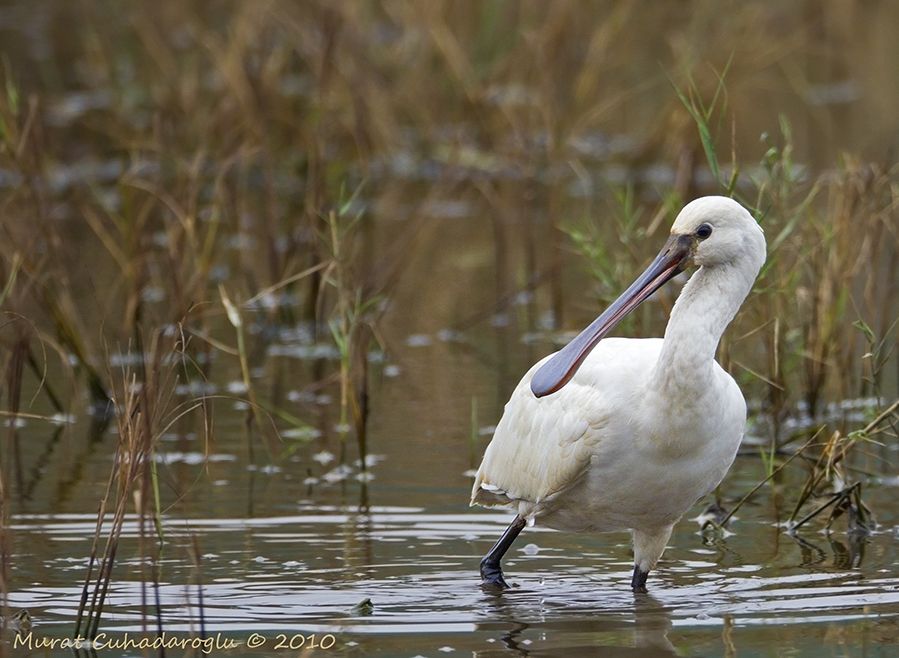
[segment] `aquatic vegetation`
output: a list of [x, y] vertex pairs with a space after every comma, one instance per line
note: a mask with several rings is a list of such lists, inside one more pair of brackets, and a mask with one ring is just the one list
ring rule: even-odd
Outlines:
[[[175, 396], [176, 382], [190, 360], [185, 334], [167, 331], [154, 332], [143, 346], [146, 350], [136, 364], [124, 366], [117, 372], [110, 370], [107, 380], [112, 384], [109, 414], [116, 424], [116, 445], [105, 493], [99, 503], [91, 550], [76, 621], [75, 634], [93, 638], [98, 631], [116, 562], [121, 534], [131, 506], [138, 526], [140, 557], [148, 556], [148, 561], [141, 560], [141, 582], [154, 588], [153, 595], [143, 597], [144, 602], [154, 599], [154, 617], [161, 619], [158, 589], [162, 571], [162, 555], [166, 544], [161, 475], [159, 471], [161, 440], [174, 426], [192, 422], [201, 427], [203, 445], [209, 447], [212, 441], [213, 411], [209, 399], [195, 397], [181, 402]], [[175, 487], [177, 496], [185, 495]]]

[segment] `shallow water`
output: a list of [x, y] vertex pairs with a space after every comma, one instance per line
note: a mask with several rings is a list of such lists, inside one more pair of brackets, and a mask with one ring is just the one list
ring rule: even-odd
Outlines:
[[[775, 646], [793, 646], [794, 655], [894, 655], [899, 608], [899, 579], [895, 572], [895, 531], [885, 529], [853, 546], [812, 533], [808, 541], [789, 538], [750, 511], [734, 525], [735, 534], [724, 541], [705, 543], [690, 520], [681, 523], [647, 595], [632, 595], [628, 588], [631, 567], [626, 534], [578, 538], [536, 528], [527, 530], [505, 562], [514, 589], [500, 594], [481, 592], [476, 579], [477, 559], [509, 521], [505, 514], [436, 512], [424, 508], [371, 506], [368, 511], [295, 500], [292, 514], [251, 518], [166, 519], [168, 542], [159, 592], [166, 632], [197, 631], [201, 614], [196, 574], [182, 554], [192, 535], [202, 546], [202, 627], [211, 638], [220, 633], [236, 642], [247, 642], [254, 632], [268, 641], [257, 653], [273, 651], [279, 635], [334, 636], [335, 648], [348, 655], [564, 655], [593, 655], [603, 647], [617, 647], [616, 655], [718, 655], [736, 646], [740, 655], [776, 655]], [[30, 609], [37, 629], [46, 636], [61, 636], [72, 630], [94, 519], [88, 515], [36, 515], [16, 519], [17, 562], [12, 575], [23, 585], [10, 595], [10, 605]], [[140, 600], [154, 594], [124, 573], [137, 567], [127, 557], [120, 565], [109, 596], [103, 629], [113, 637], [149, 635]], [[138, 535], [136, 523], [125, 524], [122, 556], [132, 554]], [[370, 612], [355, 607], [367, 598], [372, 603]], [[41, 548], [29, 556], [27, 546]], [[246, 645], [233, 652], [246, 655]], [[825, 641], [832, 651], [821, 653]]]
[[[804, 477], [804, 468], [789, 469], [775, 486], [766, 485], [737, 515], [726, 538], [703, 538], [695, 520], [704, 507], [698, 504], [679, 525], [646, 596], [633, 596], [628, 587], [632, 562], [626, 533], [580, 537], [532, 527], [522, 534], [505, 563], [513, 590], [497, 595], [478, 588], [477, 563], [511, 519], [506, 514], [467, 508], [471, 476], [515, 378], [541, 349], [514, 326], [502, 329], [503, 350], [487, 335], [469, 332], [467, 341], [441, 341], [436, 332], [405, 333], [384, 363], [375, 363], [367, 472], [362, 475], [351, 444], [346, 467], [340, 465], [335, 400], [283, 387], [290, 411], [317, 421], [307, 431], [285, 431], [283, 456], [257, 443], [251, 456], [245, 436], [243, 403], [228, 399], [214, 401], [215, 440], [207, 447], [197, 424], [178, 426], [162, 439], [157, 459], [166, 514], [159, 597], [163, 629], [184, 639], [190, 630], [243, 643], [234, 649], [216, 648], [213, 654], [283, 655], [292, 649], [274, 647], [281, 633], [294, 642], [333, 635], [333, 651], [360, 656], [524, 655], [771, 656], [790, 646], [795, 656], [890, 656], [899, 651], [899, 573], [897, 567], [896, 480], [887, 463], [863, 457], [859, 465], [879, 476], [865, 486], [865, 499], [880, 523], [872, 537], [847, 537], [842, 520], [829, 538], [812, 522], [794, 539], [776, 524], [787, 519]], [[27, 608], [41, 637], [71, 636], [93, 534], [95, 511], [112, 464], [113, 429], [96, 437], [84, 413], [60, 428], [29, 419], [19, 431], [23, 465], [12, 524], [11, 609]], [[153, 533], [131, 521], [125, 529], [101, 630], [152, 638], [155, 621], [154, 590], [138, 556], [147, 552]], [[754, 435], [722, 487], [725, 508], [731, 505], [765, 475]], [[296, 368], [294, 356], [276, 355], [258, 381], [264, 388]], [[225, 371], [215, 390], [226, 392], [237, 373]], [[99, 655], [135, 655], [139, 652], [107, 649]], [[879, 454], [895, 463], [895, 444]], [[251, 651], [245, 643], [260, 636], [265, 643]], [[192, 542], [201, 556], [199, 569], [194, 567]], [[186, 386], [184, 400], [204, 387]], [[472, 427], [472, 398], [479, 400]]]
[[[335, 437], [322, 436], [300, 444], [286, 460], [249, 464], [234, 402], [220, 406], [216, 446], [204, 464], [202, 441], [189, 431], [175, 433], [163, 442], [159, 461], [168, 507], [159, 594], [164, 631], [182, 638], [201, 632], [222, 639], [213, 653], [284, 655], [277, 642], [335, 642], [330, 651], [359, 656], [526, 655], [780, 655], [778, 647], [792, 647], [794, 656], [895, 656], [899, 618], [899, 575], [896, 570], [895, 484], [887, 478], [866, 488], [865, 499], [878, 516], [878, 530], [869, 537], [849, 537], [840, 526], [830, 537], [812, 523], [798, 538], [787, 535], [775, 522], [785, 520], [803, 476], [799, 469], [760, 493], [739, 512], [727, 537], [703, 537], [697, 519], [703, 505], [696, 506], [679, 525], [658, 571], [651, 575], [649, 595], [634, 596], [629, 590], [631, 563], [628, 535], [576, 536], [535, 527], [525, 530], [504, 562], [513, 589], [499, 595], [478, 588], [477, 562], [510, 520], [507, 514], [467, 508], [471, 459], [466, 432], [470, 418], [445, 418], [442, 425], [416, 408], [409, 380], [425, 388], [432, 369], [420, 365], [445, 347], [447, 367], [464, 369], [472, 357], [463, 347], [434, 345], [399, 350], [407, 378], [384, 378], [374, 392], [376, 409], [407, 403], [406, 416], [373, 416], [368, 475], [361, 479], [359, 465], [337, 466]], [[33, 511], [14, 516], [11, 609], [27, 608], [41, 637], [72, 635], [95, 522], [91, 509], [105, 486], [111, 436], [92, 442], [77, 423], [62, 441], [32, 423], [21, 429], [36, 482], [23, 506]], [[139, 524], [127, 520], [102, 628], [110, 639], [153, 637], [156, 594], [141, 571]], [[748, 446], [724, 484], [725, 504], [732, 503], [763, 477], [761, 461]], [[476, 456], [489, 438], [490, 425], [483, 425]], [[495, 418], [498, 408], [480, 408], [479, 418]], [[201, 556], [199, 571], [193, 565], [192, 542]], [[136, 654], [107, 648], [100, 655]], [[241, 645], [223, 648], [226, 639]], [[265, 642], [251, 650], [246, 642]], [[444, 406], [465, 405], [451, 399]]]

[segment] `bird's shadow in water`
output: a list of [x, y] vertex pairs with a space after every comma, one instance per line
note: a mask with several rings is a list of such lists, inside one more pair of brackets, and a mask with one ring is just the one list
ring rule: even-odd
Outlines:
[[480, 657], [505, 655], [528, 656], [559, 655], [561, 651], [567, 656], [594, 656], [606, 649], [618, 656], [653, 658], [668, 658], [679, 655], [667, 636], [673, 626], [669, 612], [661, 602], [649, 593], [628, 595], [630, 600], [615, 595], [608, 607], [602, 604], [602, 592], [596, 591], [597, 598], [592, 605], [586, 606], [579, 592], [576, 603], [557, 599], [556, 593], [541, 592], [531, 589], [514, 587], [508, 590], [486, 590], [481, 611], [485, 621], [476, 624], [478, 629], [494, 635], [501, 647], [475, 653]]

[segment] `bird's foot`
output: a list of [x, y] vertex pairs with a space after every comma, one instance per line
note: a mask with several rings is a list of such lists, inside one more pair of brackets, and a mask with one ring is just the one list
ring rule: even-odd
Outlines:
[[510, 587], [504, 579], [499, 561], [494, 562], [485, 558], [480, 564], [481, 586], [500, 589], [509, 589]]
[[632, 577], [631, 586], [634, 593], [647, 593], [646, 582], [650, 571], [642, 571], [639, 566], [635, 565]]

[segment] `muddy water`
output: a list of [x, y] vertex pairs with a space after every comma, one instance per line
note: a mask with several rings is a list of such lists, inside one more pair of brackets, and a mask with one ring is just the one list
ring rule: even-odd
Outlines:
[[[793, 646], [797, 655], [819, 655], [823, 641], [832, 638], [841, 650], [833, 655], [891, 655], [884, 643], [895, 642], [899, 581], [891, 568], [895, 560], [894, 535], [887, 531], [856, 548], [815, 536], [808, 544], [778, 536], [768, 523], [745, 518], [726, 544], [704, 545], [689, 522], [678, 531], [650, 595], [635, 597], [628, 592], [629, 562], [625, 537], [573, 538], [540, 531], [529, 532], [507, 563], [515, 588], [499, 596], [479, 592], [475, 577], [476, 558], [507, 520], [501, 515], [429, 512], [419, 507], [374, 507], [361, 514], [357, 509], [297, 503], [293, 514], [266, 517], [171, 520], [169, 526], [175, 546], [181, 533], [193, 532], [203, 545], [203, 618], [206, 632], [241, 640], [256, 632], [276, 643], [278, 634], [334, 635], [341, 650], [350, 655], [428, 655], [502, 652], [543, 655], [608, 646], [622, 647], [622, 655], [716, 655], [734, 645], [742, 655], [768, 655], [768, 645]], [[78, 600], [77, 581], [84, 567], [78, 556], [94, 524], [88, 516], [19, 519], [18, 540], [46, 545], [39, 568], [18, 566], [17, 577], [39, 583], [15, 592], [12, 603], [30, 608], [42, 633], [55, 636], [70, 628]], [[176, 558], [167, 562], [159, 594], [169, 632], [198, 628], [198, 592], [186, 564]], [[116, 579], [108, 605], [107, 631], [141, 633], [141, 584], [133, 579]], [[367, 598], [374, 607], [366, 614], [354, 607]]]
[[[478, 588], [477, 562], [509, 521], [508, 515], [467, 508], [471, 466], [485, 445], [502, 405], [493, 342], [448, 340], [422, 332], [400, 343], [389, 361], [378, 365], [372, 408], [387, 411], [372, 415], [368, 476], [361, 477], [358, 463], [337, 464], [338, 440], [327, 432], [334, 403], [324, 399], [301, 403], [331, 415], [320, 437], [283, 439], [295, 449], [282, 459], [248, 454], [239, 402], [216, 401], [217, 437], [207, 460], [198, 433], [180, 430], [165, 438], [158, 458], [167, 510], [160, 587], [155, 592], [141, 573], [139, 525], [132, 519], [127, 523], [103, 623], [108, 639], [151, 637], [156, 623], [153, 602], [158, 595], [164, 629], [180, 638], [201, 632], [221, 642], [213, 652], [237, 655], [288, 655], [290, 643], [335, 643], [328, 651], [361, 656], [526, 655], [780, 655], [776, 647], [792, 647], [794, 656], [895, 656], [899, 618], [899, 575], [896, 570], [896, 483], [887, 470], [866, 489], [866, 500], [878, 515], [879, 529], [870, 537], [850, 537], [841, 528], [828, 537], [813, 525], [796, 538], [776, 526], [787, 517], [803, 474], [797, 469], [739, 511], [727, 537], [702, 537], [697, 520], [701, 504], [679, 525], [647, 596], [634, 596], [628, 589], [631, 564], [627, 535], [573, 536], [533, 527], [522, 534], [505, 563], [514, 589], [497, 596]], [[111, 465], [111, 435], [94, 439], [81, 419], [61, 435], [34, 420], [22, 429], [27, 496], [13, 520], [12, 609], [27, 608], [41, 636], [62, 638], [72, 633], [94, 525], [93, 511]], [[737, 499], [764, 476], [755, 448], [747, 446], [724, 485], [725, 505]], [[519, 336], [508, 344], [506, 371], [522, 371], [535, 347]], [[472, 397], [480, 399], [475, 416], [476, 445], [471, 449]], [[198, 571], [190, 555], [195, 541], [202, 560]], [[108, 647], [100, 655], [136, 655]], [[291, 356], [272, 357], [289, 370]], [[894, 447], [882, 456], [896, 458]]]

